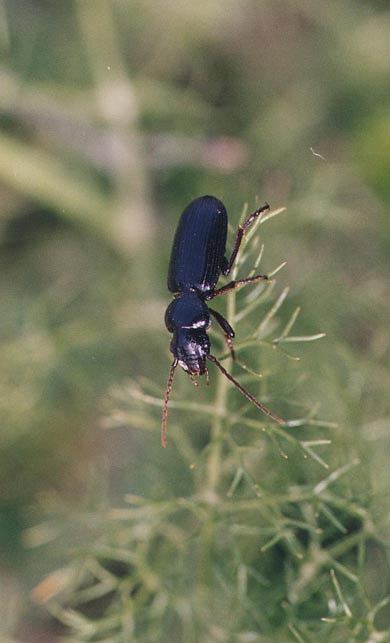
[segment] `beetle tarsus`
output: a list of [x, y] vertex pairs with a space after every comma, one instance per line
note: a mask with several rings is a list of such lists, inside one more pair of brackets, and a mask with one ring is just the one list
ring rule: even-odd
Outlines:
[[257, 217], [261, 215], [265, 211], [270, 209], [269, 203], [265, 203], [265, 204], [253, 212], [245, 221], [242, 225], [239, 225], [237, 232], [232, 254], [227, 264], [227, 267], [223, 273], [227, 276], [230, 272], [235, 260], [242, 242], [243, 237], [246, 230]]
[[241, 393], [266, 415], [273, 419], [275, 421], [280, 424], [285, 424], [285, 420], [282, 419], [277, 416], [261, 403], [231, 375], [212, 354], [207, 355], [207, 359], [215, 363], [222, 373], [239, 389]]

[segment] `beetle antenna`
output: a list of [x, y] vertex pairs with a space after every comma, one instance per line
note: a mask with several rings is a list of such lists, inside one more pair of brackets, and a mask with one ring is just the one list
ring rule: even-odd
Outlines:
[[167, 446], [167, 437], [166, 439], [167, 431], [168, 405], [172, 388], [173, 381], [174, 375], [175, 370], [178, 364], [178, 360], [179, 359], [175, 358], [172, 364], [166, 387], [164, 403], [162, 416], [161, 435], [161, 443], [164, 448], [168, 447]]
[[265, 414], [280, 424], [285, 424], [285, 421], [274, 414], [249, 393], [231, 374], [229, 374], [219, 361], [211, 354], [206, 354], [206, 358], [217, 365], [220, 370], [241, 392], [244, 396], [248, 399], [258, 408]]

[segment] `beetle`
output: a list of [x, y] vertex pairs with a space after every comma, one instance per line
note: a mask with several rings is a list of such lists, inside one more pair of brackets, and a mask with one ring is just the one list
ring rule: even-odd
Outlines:
[[227, 378], [261, 411], [280, 424], [285, 423], [250, 394], [222, 365], [210, 351], [210, 340], [207, 334], [213, 316], [223, 333], [234, 360], [235, 354], [232, 340], [235, 334], [229, 322], [218, 312], [209, 307], [208, 301], [237, 287], [267, 279], [267, 275], [259, 275], [229, 282], [220, 288], [216, 288], [220, 275], [228, 276], [236, 259], [246, 229], [270, 206], [266, 203], [253, 212], [237, 230], [234, 245], [230, 259], [225, 258], [228, 220], [226, 208], [223, 203], [215, 197], [206, 195], [193, 200], [183, 211], [175, 234], [170, 260], [167, 283], [169, 291], [174, 294], [174, 300], [168, 305], [165, 315], [165, 323], [168, 331], [173, 334], [169, 349], [174, 357], [167, 383], [162, 415], [161, 442], [163, 447], [167, 446], [167, 428], [168, 406], [175, 370], [179, 364], [189, 375], [195, 384], [194, 376], [205, 376], [208, 384], [207, 360], [214, 363]]

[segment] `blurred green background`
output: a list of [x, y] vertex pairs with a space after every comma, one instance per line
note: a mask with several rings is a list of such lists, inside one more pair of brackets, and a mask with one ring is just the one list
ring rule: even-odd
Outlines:
[[[285, 324], [296, 306], [302, 307], [293, 335], [327, 332], [325, 339], [298, 347], [302, 362], [280, 365], [272, 409], [292, 384], [305, 380], [294, 392], [296, 404], [318, 404], [320, 418], [339, 424], [332, 437], [332, 467], [360, 459], [355, 475], [357, 501], [369, 509], [376, 535], [388, 543], [389, 441], [389, 389], [390, 109], [390, 11], [386, 1], [246, 0], [66, 0], [0, 0], [0, 222], [1, 370], [0, 405], [0, 620], [4, 641], [52, 641], [65, 630], [30, 600], [30, 592], [46, 575], [72, 557], [68, 551], [95, 541], [104, 520], [96, 518], [129, 493], [169, 498], [189, 493], [186, 469], [172, 446], [170, 454], [159, 447], [159, 406], [144, 416], [142, 408], [118, 429], [105, 430], [116, 418], [116, 391], [130, 378], [162, 398], [170, 363], [163, 315], [170, 298], [166, 290], [166, 274], [172, 237], [179, 214], [192, 198], [212, 193], [226, 204], [232, 226], [236, 226], [245, 203], [252, 209], [266, 200], [275, 208], [286, 206], [288, 210], [260, 229], [265, 246], [263, 272], [286, 260], [288, 266], [278, 275], [277, 292], [291, 286], [280, 323]], [[389, 586], [386, 546], [371, 551], [373, 582], [381, 585], [374, 600], [384, 600]], [[197, 404], [214, 395], [193, 389], [182, 373], [177, 373], [172, 399], [188, 399]], [[278, 453], [261, 465], [263, 480], [277, 473], [288, 487], [289, 472]], [[228, 639], [232, 641], [313, 640], [291, 628], [284, 638]], [[211, 633], [192, 640], [227, 641]], [[172, 423], [179, 421], [179, 411], [171, 408]], [[306, 475], [297, 467], [295, 483]]]

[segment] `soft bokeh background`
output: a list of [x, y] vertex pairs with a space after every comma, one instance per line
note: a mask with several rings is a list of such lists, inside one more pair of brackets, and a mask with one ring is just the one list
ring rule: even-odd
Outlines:
[[[339, 423], [336, 445], [340, 466], [346, 454], [359, 457], [363, 465], [356, 475], [375, 500], [371, 514], [379, 534], [388, 540], [389, 442], [389, 384], [390, 112], [390, 12], [386, 1], [344, 1], [152, 0], [0, 0], [0, 294], [1, 298], [0, 475], [0, 618], [4, 641], [53, 641], [58, 626], [28, 598], [32, 589], [70, 554], [68, 549], [88, 543], [87, 513], [119, 502], [125, 492], [144, 494], [150, 484], [169, 493], [183, 493], [180, 467], [159, 446], [157, 407], [153, 430], [140, 431], [136, 424], [107, 432], [104, 419], [113, 412], [111, 389], [127, 380], [154, 382], [157, 397], [162, 395], [169, 367], [168, 338], [162, 319], [169, 298], [165, 283], [171, 241], [179, 213], [191, 199], [208, 192], [222, 198], [235, 226], [246, 201], [251, 209], [264, 200], [288, 210], [261, 229], [266, 248], [264, 270], [287, 260], [287, 266], [278, 277], [278, 289], [290, 284], [284, 322], [298, 305], [302, 308], [295, 334], [327, 332], [326, 338], [298, 349], [303, 362], [292, 364], [290, 378], [308, 377], [295, 396], [298, 403], [318, 402], [322, 419]], [[177, 397], [199, 395], [179, 374]], [[382, 553], [372, 575], [384, 565]], [[386, 570], [382, 594], [389, 590]]]

